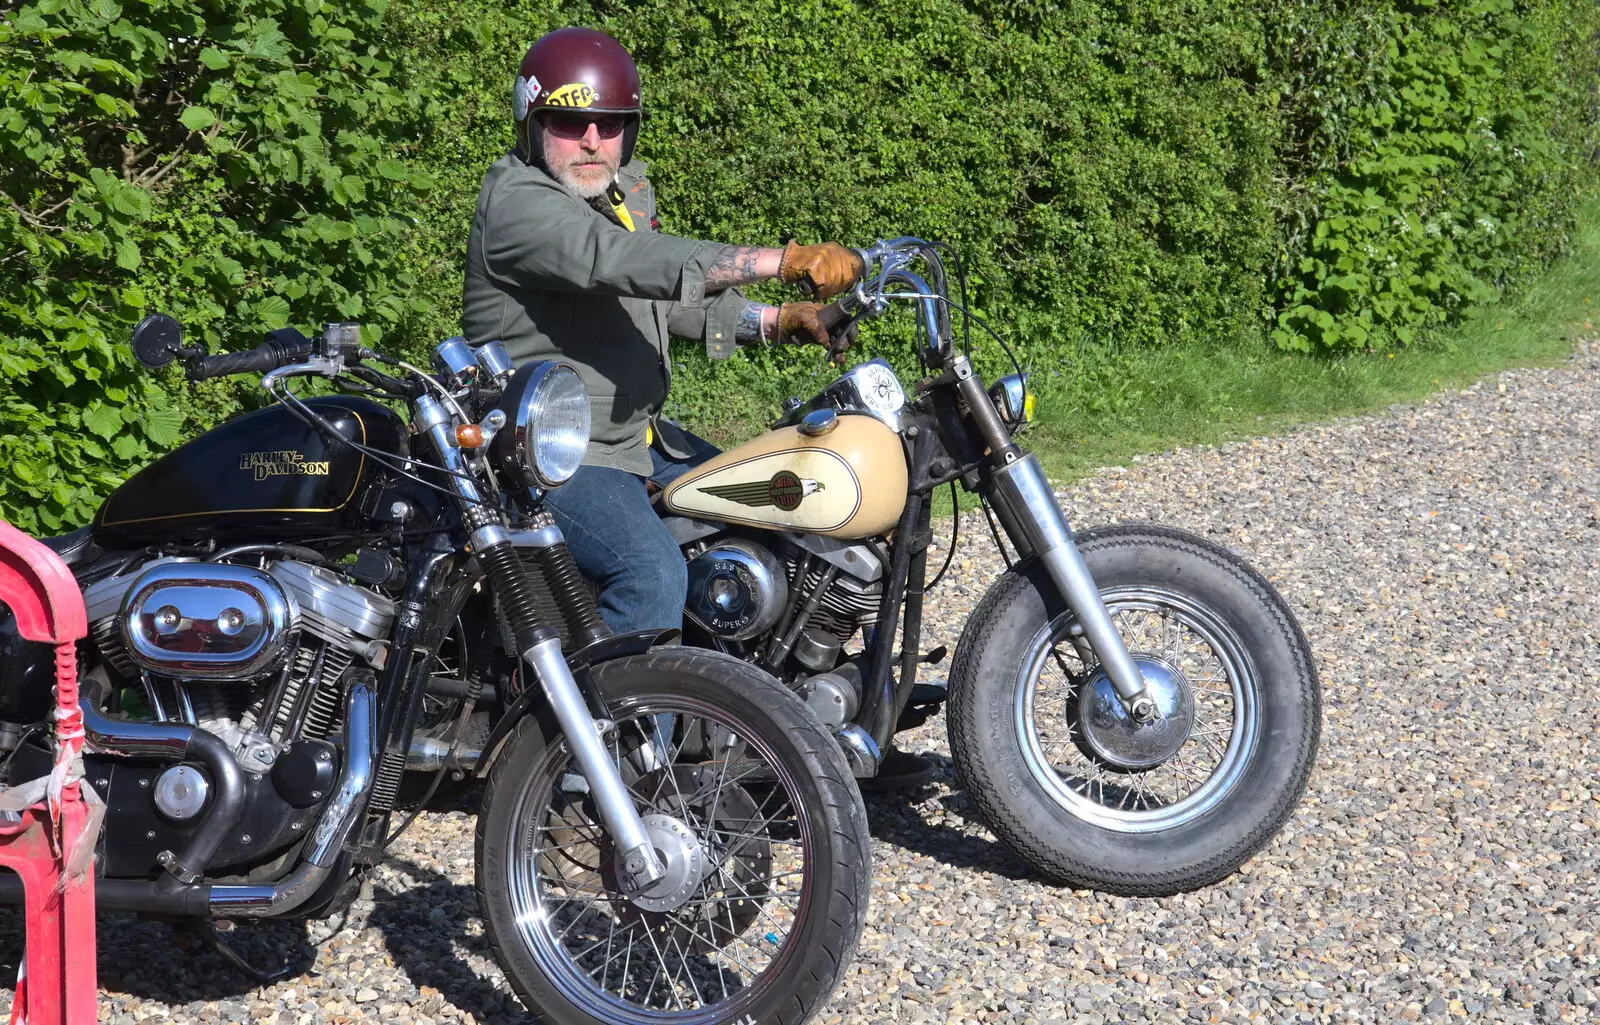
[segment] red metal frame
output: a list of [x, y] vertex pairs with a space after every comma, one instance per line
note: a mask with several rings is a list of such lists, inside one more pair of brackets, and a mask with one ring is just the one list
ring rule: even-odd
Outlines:
[[22, 810], [19, 823], [0, 825], [0, 866], [17, 872], [25, 887], [26, 957], [13, 1002], [12, 1021], [36, 1025], [76, 1025], [96, 1022], [96, 962], [92, 849], [100, 817], [92, 813], [72, 770], [83, 743], [83, 727], [78, 706], [76, 644], [88, 631], [82, 596], [69, 569], [52, 550], [0, 519], [0, 602], [10, 608], [23, 639], [55, 645], [56, 687], [56, 758], [43, 801]]

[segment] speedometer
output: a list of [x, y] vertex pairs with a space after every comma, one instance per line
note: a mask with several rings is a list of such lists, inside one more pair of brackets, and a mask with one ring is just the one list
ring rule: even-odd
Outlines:
[[870, 415], [898, 433], [901, 429], [901, 414], [906, 405], [906, 395], [891, 366], [881, 358], [876, 358], [848, 370], [807, 403], [792, 405], [786, 416], [773, 426], [790, 426], [798, 424], [807, 413], [819, 409], [830, 409], [840, 413], [852, 412]]

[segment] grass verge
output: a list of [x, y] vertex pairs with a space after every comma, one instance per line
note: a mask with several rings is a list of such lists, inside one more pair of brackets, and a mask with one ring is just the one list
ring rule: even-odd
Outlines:
[[1103, 466], [1125, 464], [1136, 455], [1196, 444], [1211, 444], [1282, 431], [1300, 423], [1362, 413], [1421, 398], [1440, 389], [1462, 387], [1486, 375], [1511, 367], [1554, 364], [1570, 354], [1575, 339], [1592, 328], [1600, 304], [1600, 201], [1581, 209], [1571, 252], [1512, 300], [1480, 309], [1470, 320], [1423, 345], [1390, 354], [1362, 354], [1333, 359], [1277, 353], [1259, 341], [1194, 345], [1161, 349], [1105, 349], [1076, 352], [1066, 370], [1036, 382], [1039, 394], [1036, 426], [1025, 437], [1053, 481], [1069, 482]]

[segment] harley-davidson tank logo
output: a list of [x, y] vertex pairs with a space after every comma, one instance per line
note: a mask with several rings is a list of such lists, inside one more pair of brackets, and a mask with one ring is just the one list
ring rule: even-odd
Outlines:
[[331, 464], [327, 461], [309, 461], [303, 452], [293, 450], [248, 452], [241, 454], [240, 469], [253, 473], [253, 481], [262, 481], [270, 477], [283, 476], [329, 476]]
[[774, 506], [785, 512], [796, 510], [806, 496], [826, 489], [820, 481], [801, 478], [786, 469], [775, 474], [770, 480], [699, 488], [701, 492], [743, 505], [754, 507]]

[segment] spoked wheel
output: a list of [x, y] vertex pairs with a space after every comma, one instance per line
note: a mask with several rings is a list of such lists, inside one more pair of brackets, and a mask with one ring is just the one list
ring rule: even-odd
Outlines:
[[560, 1023], [690, 1023], [803, 1022], [828, 998], [853, 950], [864, 920], [869, 874], [865, 814], [839, 749], [792, 694], [752, 667], [714, 652], [661, 649], [594, 669], [614, 720], [605, 738], [668, 874], [641, 893], [625, 894], [618, 883], [615, 851], [564, 736], [530, 719], [522, 724], [492, 771], [478, 830], [478, 886], [486, 927], [503, 966], [529, 1010]]
[[1077, 545], [1161, 715], [1152, 723], [1133, 722], [1041, 564], [1027, 560], [995, 584], [968, 625], [951, 671], [949, 729], [956, 767], [992, 829], [1035, 869], [1060, 881], [1119, 893], [1153, 895], [1189, 890], [1225, 878], [1281, 828], [1304, 790], [1315, 756], [1320, 727], [1320, 690], [1307, 644], [1286, 604], [1265, 580], [1226, 550], [1181, 531], [1155, 527], [1115, 527], [1082, 532]]
[[1016, 690], [1015, 715], [1024, 759], [1034, 779], [1083, 819], [1130, 832], [1151, 832], [1182, 824], [1202, 815], [1237, 783], [1261, 726], [1260, 683], [1237, 635], [1181, 593], [1159, 588], [1134, 587], [1102, 590], [1102, 598], [1164, 715], [1154, 727], [1133, 723], [1093, 654], [1070, 643], [1071, 618], [1059, 615], [1033, 638]]

